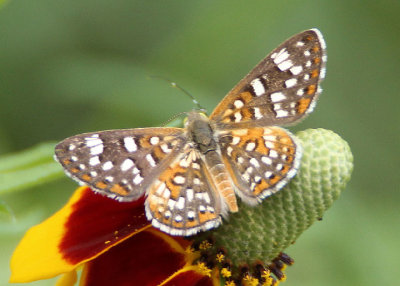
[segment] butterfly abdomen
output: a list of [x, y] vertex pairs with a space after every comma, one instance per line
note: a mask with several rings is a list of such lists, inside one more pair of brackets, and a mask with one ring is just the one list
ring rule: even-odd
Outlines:
[[216, 189], [227, 205], [230, 212], [237, 212], [238, 208], [235, 194], [233, 185], [225, 166], [221, 159], [220, 155], [216, 151], [212, 151], [205, 154], [205, 162], [208, 169], [210, 173], [211, 180], [215, 185]]

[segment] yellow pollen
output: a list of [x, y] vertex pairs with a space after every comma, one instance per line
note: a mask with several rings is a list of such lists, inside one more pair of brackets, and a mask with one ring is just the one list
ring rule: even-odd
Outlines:
[[219, 253], [219, 254], [216, 255], [216, 259], [220, 264], [225, 258], [224, 254]]
[[108, 240], [103, 243], [106, 244], [106, 245], [110, 243], [112, 241]]
[[272, 277], [269, 277], [269, 278], [265, 280], [265, 282], [261, 285], [264, 286], [269, 286], [273, 285], [273, 281], [274, 281]]
[[261, 275], [262, 278], [266, 279], [270, 277], [271, 273], [271, 271], [267, 269], [266, 270], [265, 269]]
[[212, 245], [209, 241], [205, 240], [201, 242], [199, 246], [200, 251], [201, 250], [204, 250], [209, 249]]
[[235, 282], [233, 281], [226, 281], [225, 284], [225, 286], [236, 286]]
[[257, 278], [253, 277], [248, 274], [243, 278], [243, 285], [246, 286], [258, 286], [259, 284], [259, 280]]
[[271, 277], [271, 273], [270, 270], [264, 270], [262, 274], [261, 273], [261, 277], [265, 280], [263, 284], [261, 285], [264, 286], [269, 286], [273, 285], [274, 281], [273, 277]]
[[211, 273], [212, 269], [211, 269], [206, 266], [204, 262], [199, 262], [197, 265], [198, 269], [197, 269], [202, 275], [206, 276], [211, 277]]
[[221, 274], [224, 278], [228, 278], [232, 276], [232, 272], [228, 269], [226, 268], [222, 268], [221, 270]]

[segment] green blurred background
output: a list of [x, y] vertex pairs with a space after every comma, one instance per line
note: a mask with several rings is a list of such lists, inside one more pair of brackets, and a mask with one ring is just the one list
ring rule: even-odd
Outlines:
[[[400, 1], [344, 0], [316, 1], [180, 1], [89, 0], [73, 1], [37, 0], [16, 0], [3, 3], [0, 11], [0, 156], [25, 149], [44, 141], [57, 141], [78, 133], [108, 129], [157, 126], [180, 112], [193, 108], [191, 101], [163, 81], [148, 79], [149, 75], [163, 76], [179, 83], [211, 111], [227, 92], [265, 55], [288, 37], [308, 28], [317, 27], [324, 33], [328, 48], [327, 77], [323, 84], [324, 91], [314, 112], [304, 122], [290, 129], [294, 131], [320, 127], [333, 130], [349, 142], [355, 158], [355, 169], [348, 188], [321, 222], [316, 223], [287, 251], [297, 262], [287, 270], [287, 286], [320, 285], [397, 285], [400, 256], [400, 228], [399, 215], [400, 187], [399, 180], [400, 110], [400, 54]], [[14, 211], [15, 218], [0, 220], [0, 285], [7, 285], [9, 258], [22, 235], [31, 226], [41, 221], [63, 205], [77, 185], [65, 176], [32, 188], [0, 195], [0, 200]], [[31, 285], [53, 285], [54, 279], [32, 283]]]

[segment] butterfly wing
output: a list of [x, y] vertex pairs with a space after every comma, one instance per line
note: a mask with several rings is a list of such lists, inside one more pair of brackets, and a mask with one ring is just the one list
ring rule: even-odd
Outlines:
[[293, 123], [304, 117], [307, 113], [311, 112], [321, 91], [319, 85], [325, 74], [325, 64], [326, 60], [325, 43], [321, 34], [317, 29], [311, 29], [298, 34], [287, 40], [274, 50], [264, 59], [244, 78], [234, 87], [215, 109], [210, 117], [219, 129], [245, 128], [250, 123], [255, 126], [284, 125]]
[[65, 139], [55, 147], [55, 157], [62, 165], [66, 174], [78, 182], [89, 186], [93, 190], [122, 201], [130, 201], [138, 198], [144, 194], [146, 189], [153, 181], [174, 159], [179, 153], [184, 145], [183, 129], [177, 128], [140, 128], [136, 129], [113, 130], [82, 134]]
[[282, 128], [273, 126], [274, 127], [258, 127], [246, 129], [237, 129], [224, 132], [220, 139], [221, 152], [224, 163], [236, 187], [236, 192], [246, 204], [254, 205], [258, 203], [263, 199], [271, 195], [279, 190], [296, 174], [301, 157], [301, 147], [296, 141], [295, 137], [286, 130]]
[[175, 159], [158, 177], [148, 190], [148, 196], [146, 202], [146, 214], [148, 219], [151, 220], [153, 225], [163, 231], [173, 235], [189, 236], [201, 231], [217, 227], [221, 222], [221, 216], [224, 207], [220, 196], [215, 188], [199, 151], [187, 144], [186, 150]]

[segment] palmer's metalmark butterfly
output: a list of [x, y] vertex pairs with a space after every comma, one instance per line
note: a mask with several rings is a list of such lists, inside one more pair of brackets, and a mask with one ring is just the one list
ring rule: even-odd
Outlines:
[[221, 224], [221, 217], [238, 210], [236, 195], [246, 204], [255, 205], [281, 189], [297, 172], [301, 156], [301, 147], [291, 133], [278, 126], [296, 123], [311, 112], [321, 91], [319, 85], [325, 74], [325, 43], [321, 34], [316, 28], [295, 35], [276, 48], [226, 95], [209, 117], [198, 111], [189, 112], [184, 128], [144, 128], [102, 131], [82, 134], [67, 138], [56, 146], [55, 155], [67, 174], [80, 183], [88, 186], [95, 191], [121, 201], [133, 201], [146, 194], [145, 208], [147, 217], [154, 226], [172, 235], [189, 236], [198, 232], [214, 228]]

